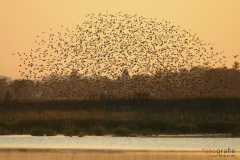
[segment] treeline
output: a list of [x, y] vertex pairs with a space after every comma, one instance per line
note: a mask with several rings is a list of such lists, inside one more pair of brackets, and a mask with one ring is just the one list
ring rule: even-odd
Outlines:
[[222, 68], [213, 69], [201, 67], [193, 67], [189, 70], [181, 70], [178, 72], [172, 72], [168, 69], [155, 71], [157, 72], [152, 75], [143, 74], [139, 75], [130, 75], [127, 69], [123, 70], [122, 75], [115, 79], [111, 79], [107, 77], [81, 77], [76, 69], [73, 69], [68, 78], [54, 78], [42, 81], [23, 80], [25, 79], [15, 80], [7, 84], [6, 79], [0, 79], [0, 98], [5, 99], [12, 95], [12, 98], [30, 98], [34, 97], [49, 98], [64, 98], [87, 99], [117, 99], [121, 98], [160, 99], [178, 98], [211, 97], [240, 97], [240, 72], [235, 68], [230, 69]]

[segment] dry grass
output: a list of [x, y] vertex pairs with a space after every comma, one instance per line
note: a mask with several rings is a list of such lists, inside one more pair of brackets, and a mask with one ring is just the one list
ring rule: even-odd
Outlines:
[[183, 112], [183, 113], [176, 110], [172, 112], [168, 113], [154, 112], [149, 113], [142, 111], [116, 111], [110, 112], [103, 110], [98, 109], [92, 110], [78, 110], [74, 111], [70, 110], [62, 111], [64, 110], [44, 110], [40, 111], [36, 110], [19, 110], [17, 111], [0, 108], [0, 122], [13, 123], [18, 122], [22, 120], [36, 120], [59, 119], [72, 119], [70, 118], [79, 119], [93, 118], [98, 119], [118, 119], [122, 120], [137, 119], [158, 120], [161, 119], [170, 120], [187, 119], [191, 117], [190, 119], [194, 121], [222, 121], [235, 122], [240, 120], [240, 115], [233, 115], [229, 114], [227, 115], [219, 113], [213, 113], [215, 114], [209, 113]]
[[111, 118], [122, 119], [133, 119], [137, 117], [137, 114], [134, 112], [118, 112], [108, 113], [102, 110], [92, 111], [81, 110], [79, 111], [71, 111], [51, 110], [44, 110], [40, 112], [36, 111], [21, 111], [16, 112], [13, 110], [5, 110], [0, 108], [0, 120], [1, 122], [12, 123], [18, 122], [22, 120], [38, 120], [57, 119], [68, 119], [72, 118], [77, 119], [94, 118], [99, 119], [107, 119]]
[[240, 107], [239, 109], [240, 99], [228, 98], [208, 98], [203, 99], [187, 99], [165, 100], [146, 100], [126, 99], [102, 101], [90, 100], [76, 101], [70, 101], [24, 102], [17, 102], [5, 103], [0, 106], [0, 126], [14, 134], [25, 134], [35, 127], [40, 127], [53, 130], [62, 133], [67, 129], [80, 128], [86, 133], [91, 134], [96, 126], [106, 127], [106, 132], [109, 133], [114, 129], [120, 127], [124, 127], [130, 129], [135, 134], [147, 130], [150, 132], [177, 133], [230, 133], [235, 127], [239, 127], [240, 123]]

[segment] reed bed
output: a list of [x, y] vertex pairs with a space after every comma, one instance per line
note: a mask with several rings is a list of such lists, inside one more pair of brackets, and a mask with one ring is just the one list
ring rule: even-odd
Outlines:
[[222, 121], [233, 122], [240, 121], [240, 115], [239, 115], [233, 114], [235, 115], [229, 114], [227, 115], [219, 113], [205, 113], [183, 112], [183, 113], [175, 110], [175, 111], [169, 113], [155, 112], [147, 113], [143, 111], [117, 111], [109, 112], [102, 110], [95, 110], [89, 111], [85, 110], [73, 111], [51, 110], [44, 110], [39, 112], [38, 110], [34, 111], [30, 110], [26, 111], [18, 111], [14, 110], [0, 109], [0, 121], [2, 122], [11, 123], [15, 123], [24, 120], [37, 120], [60, 119], [68, 119], [72, 118], [77, 119], [86, 119], [90, 118], [105, 119], [116, 119], [125, 120], [136, 119], [157, 120], [161, 119], [170, 120], [179, 120], [180, 122], [185, 121]]
[[101, 129], [101, 134], [112, 134], [116, 133], [121, 135], [120, 133], [128, 131], [128, 135], [133, 135], [138, 134], [147, 135], [163, 133], [171, 134], [188, 133], [232, 133], [238, 135], [240, 124], [240, 98], [196, 98], [194, 99], [175, 99], [167, 100], [145, 99], [132, 99], [90, 100], [74, 100], [52, 101], [25, 101], [4, 103], [0, 104], [0, 133], [19, 134], [28, 134], [37, 128], [41, 128], [46, 131], [51, 130], [61, 134], [71, 130], [75, 130], [74, 134], [78, 135], [76, 131], [88, 134], [99, 134], [99, 126]]

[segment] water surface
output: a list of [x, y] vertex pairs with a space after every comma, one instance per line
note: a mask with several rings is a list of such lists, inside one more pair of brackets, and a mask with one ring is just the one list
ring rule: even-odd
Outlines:
[[0, 136], [0, 148], [2, 149], [7, 148], [12, 149], [16, 148], [37, 149], [97, 149], [101, 150], [108, 149], [118, 149], [123, 150], [127, 149], [136, 150], [197, 150], [201, 152], [202, 148], [209, 149], [236, 149], [236, 151], [240, 150], [240, 138], [161, 138], [153, 137], [149, 138], [149, 137], [144, 138], [138, 137], [100, 137], [95, 136], [77, 137], [54, 136], [52, 137], [19, 136]]

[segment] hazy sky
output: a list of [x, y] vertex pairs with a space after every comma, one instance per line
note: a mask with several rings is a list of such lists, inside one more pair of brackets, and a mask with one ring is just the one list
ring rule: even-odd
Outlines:
[[[240, 62], [240, 1], [238, 0], [140, 0], [121, 0], [119, 1], [111, 0], [43, 0], [39, 1], [35, 0], [1, 0], [0, 11], [0, 75], [11, 76], [13, 79], [20, 76], [19, 71], [20, 58], [16, 56], [12, 56], [13, 53], [29, 53], [33, 49], [37, 48], [35, 44], [36, 36], [41, 34], [43, 32], [49, 32], [50, 28], [55, 31], [60, 30], [61, 26], [72, 27], [72, 24], [82, 24], [86, 19], [87, 14], [95, 13], [96, 14], [100, 13], [104, 14], [108, 13], [113, 14], [120, 12], [131, 15], [136, 14], [148, 18], [157, 18], [156, 22], [163, 19], [169, 21], [173, 25], [178, 25], [182, 28], [188, 30], [193, 34], [197, 34], [203, 42], [215, 44], [215, 51], [224, 52], [227, 62], [226, 64], [229, 69], [235, 60]], [[236, 59], [233, 55], [239, 55]]]

